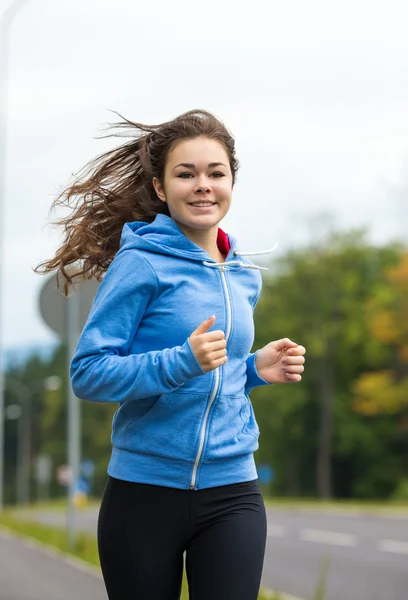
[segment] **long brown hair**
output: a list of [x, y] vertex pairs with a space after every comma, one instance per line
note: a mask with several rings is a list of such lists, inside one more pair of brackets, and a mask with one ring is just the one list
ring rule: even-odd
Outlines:
[[38, 273], [56, 272], [64, 278], [64, 290], [67, 294], [69, 287], [75, 281], [94, 277], [100, 280], [117, 252], [123, 226], [126, 222], [137, 221], [152, 222], [160, 212], [169, 215], [167, 206], [157, 196], [152, 183], [154, 176], [163, 184], [165, 166], [168, 154], [178, 142], [203, 136], [217, 140], [223, 144], [228, 154], [234, 184], [239, 165], [235, 153], [235, 140], [222, 122], [212, 114], [204, 110], [190, 110], [171, 121], [156, 125], [147, 125], [130, 121], [118, 114], [122, 120], [109, 128], [119, 130], [104, 137], [130, 137], [134, 139], [97, 157], [79, 171], [76, 181], [65, 189], [53, 202], [51, 210], [59, 206], [70, 208], [72, 213], [56, 222], [63, 227], [63, 240], [54, 257], [39, 264], [34, 270]]

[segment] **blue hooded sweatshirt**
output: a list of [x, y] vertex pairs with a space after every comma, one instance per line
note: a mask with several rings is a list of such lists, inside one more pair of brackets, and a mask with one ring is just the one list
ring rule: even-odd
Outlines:
[[[253, 480], [257, 477], [253, 454], [257, 450], [259, 431], [248, 394], [252, 388], [268, 383], [257, 374], [254, 354], [250, 353], [254, 340], [253, 310], [260, 295], [261, 277], [257, 267], [237, 253], [235, 240], [229, 235], [230, 249], [224, 263], [217, 263], [201, 248], [188, 239], [170, 217], [159, 214], [152, 223], [131, 222], [124, 225], [119, 249], [100, 285], [71, 363], [71, 381], [74, 392], [78, 397], [90, 401], [120, 403], [112, 424], [112, 452], [107, 474], [122, 480], [193, 490]], [[188, 338], [197, 327], [213, 313], [217, 318], [213, 329], [225, 331], [228, 363], [205, 374], [193, 353]]]

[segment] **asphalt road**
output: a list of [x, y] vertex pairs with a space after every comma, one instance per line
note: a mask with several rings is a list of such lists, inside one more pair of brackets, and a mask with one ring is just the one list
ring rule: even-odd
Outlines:
[[39, 550], [36, 546], [9, 536], [0, 530], [0, 600], [73, 600], [101, 600], [107, 597], [101, 577], [80, 565], [73, 565], [57, 556]]
[[[354, 513], [328, 512], [314, 510], [286, 509], [268, 509], [268, 540], [263, 579], [264, 585], [308, 600], [312, 600], [322, 571], [326, 564], [327, 582], [325, 600], [408, 600], [408, 516], [382, 515], [376, 516], [359, 512]], [[78, 513], [78, 527], [92, 533], [96, 531], [97, 512], [93, 508]], [[36, 516], [44, 523], [65, 525], [65, 514], [49, 513]], [[18, 600], [27, 600], [22, 597]]]
[[389, 516], [375, 516], [358, 513], [354, 514], [320, 513], [313, 511], [274, 510], [268, 509], [268, 541], [264, 572], [264, 584], [308, 599], [312, 598], [320, 576], [326, 565], [327, 579], [326, 600], [408, 600], [408, 518]]

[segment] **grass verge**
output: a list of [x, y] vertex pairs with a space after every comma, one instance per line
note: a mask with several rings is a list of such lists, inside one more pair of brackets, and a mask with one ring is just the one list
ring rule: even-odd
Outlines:
[[341, 512], [356, 512], [377, 515], [395, 515], [408, 516], [408, 503], [404, 501], [402, 502], [394, 501], [396, 502], [386, 501], [382, 502], [376, 501], [360, 501], [352, 500], [332, 501], [312, 499], [278, 498], [264, 495], [264, 501], [266, 506], [272, 508], [305, 509], [309, 509], [318, 512], [326, 511]]

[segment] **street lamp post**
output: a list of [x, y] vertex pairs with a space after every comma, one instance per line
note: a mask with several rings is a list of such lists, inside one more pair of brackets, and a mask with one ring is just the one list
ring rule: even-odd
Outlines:
[[32, 394], [28, 386], [15, 379], [7, 378], [6, 383], [6, 387], [17, 399], [21, 409], [18, 424], [18, 442], [17, 465], [17, 492], [16, 496], [17, 504], [28, 504], [30, 496], [30, 475], [31, 453], [31, 400]]
[[11, 26], [14, 19], [18, 12], [29, 0], [14, 0], [0, 18], [0, 511], [3, 507], [4, 501], [4, 375], [3, 354], [2, 313], [3, 277], [2, 269], [3, 261], [4, 221], [3, 211], [5, 192], [6, 154], [7, 150], [7, 123], [8, 89], [7, 89], [9, 70], [8, 59]]

